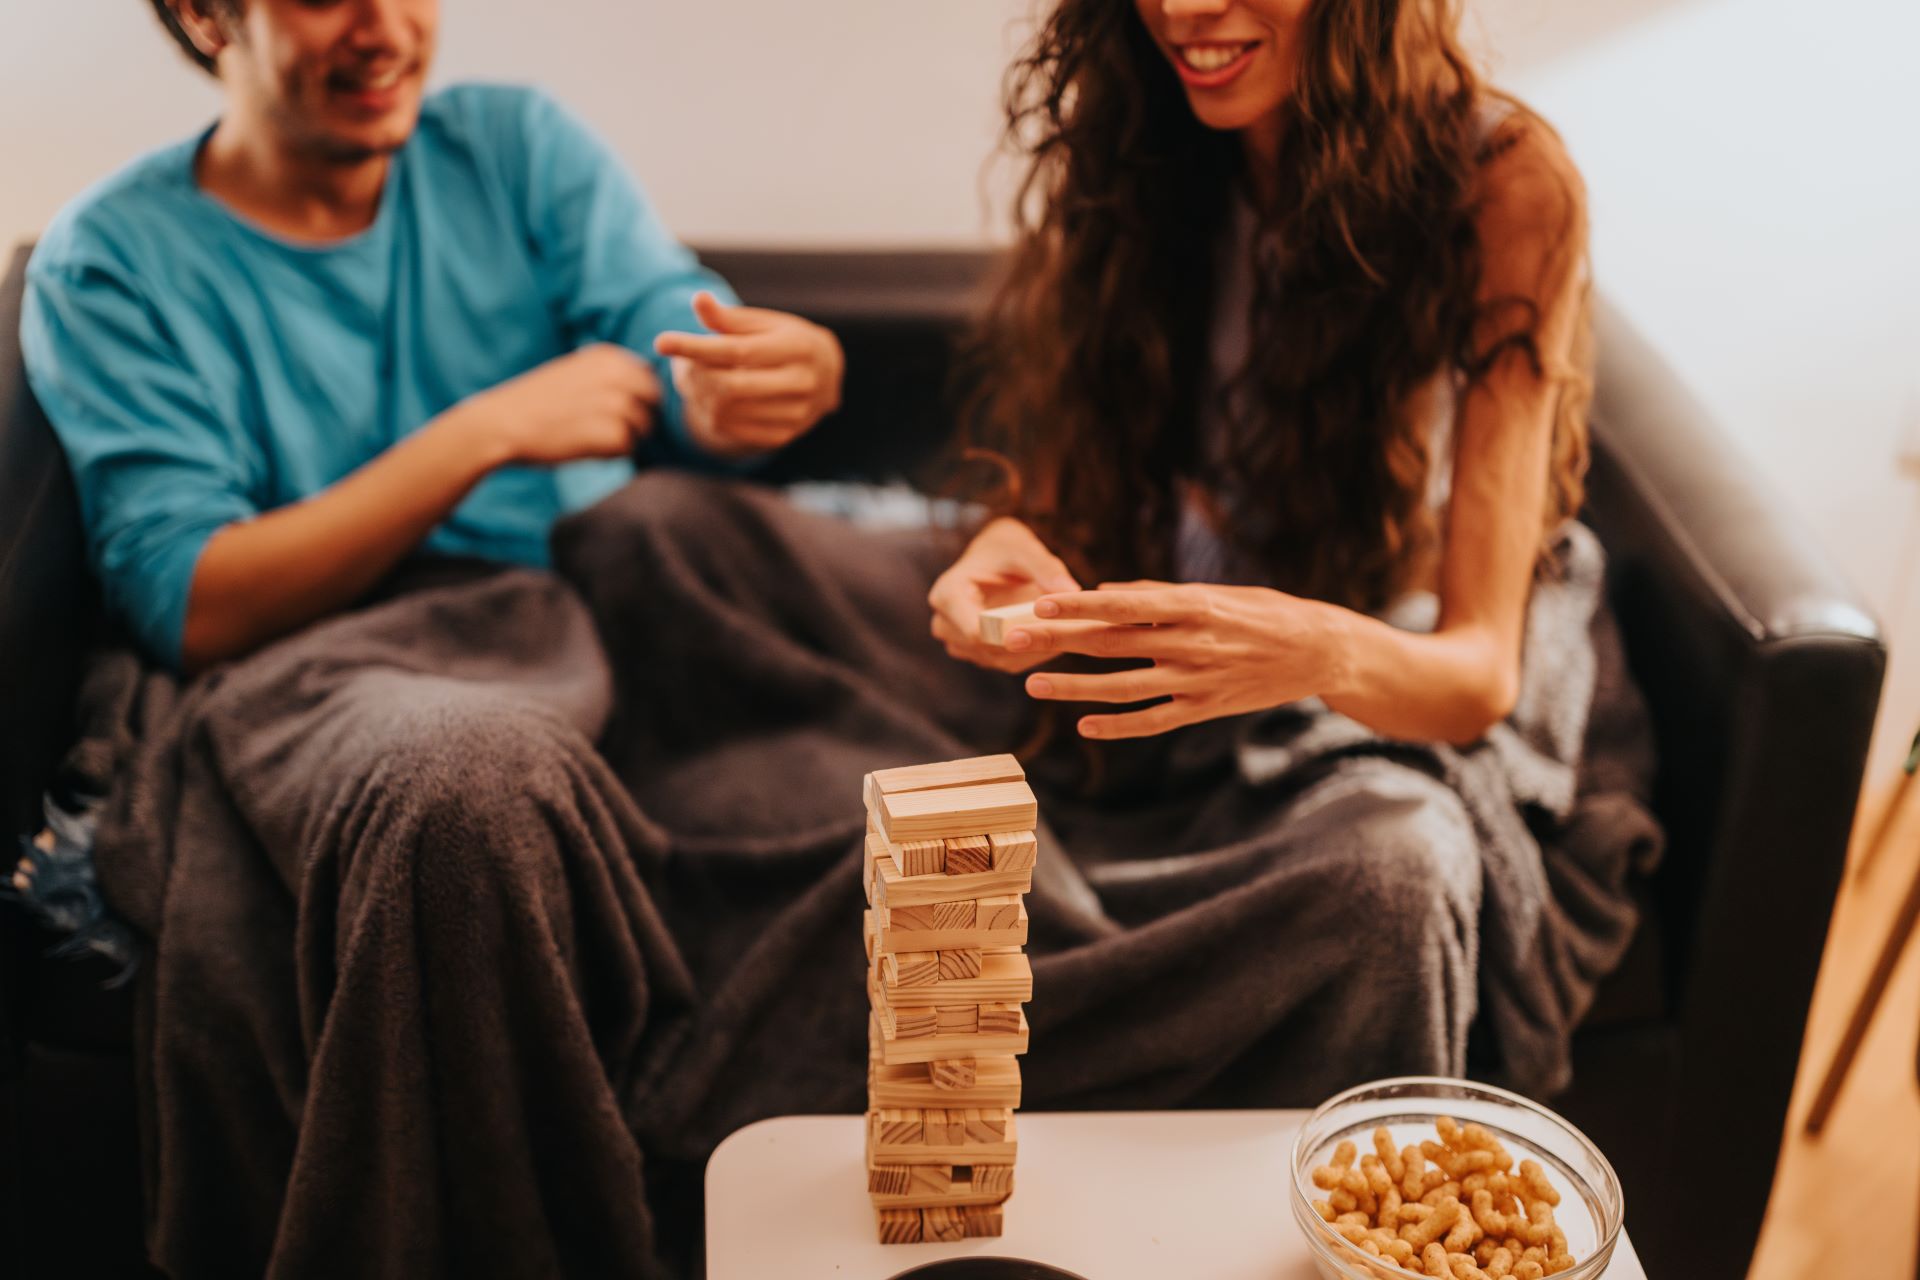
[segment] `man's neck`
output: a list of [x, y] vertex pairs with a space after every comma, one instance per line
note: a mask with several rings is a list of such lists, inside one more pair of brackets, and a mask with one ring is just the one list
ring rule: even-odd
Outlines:
[[298, 239], [320, 241], [343, 239], [365, 230], [375, 220], [392, 156], [383, 154], [352, 158], [332, 158], [300, 152], [264, 122], [249, 121], [244, 115], [230, 114], [220, 121], [197, 158], [195, 176], [202, 189], [240, 214], [274, 232]]

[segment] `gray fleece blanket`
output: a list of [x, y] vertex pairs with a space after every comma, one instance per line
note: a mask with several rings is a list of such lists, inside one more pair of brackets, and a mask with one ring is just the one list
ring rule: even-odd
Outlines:
[[1539, 1093], [1567, 1080], [1569, 1032], [1632, 934], [1627, 878], [1657, 857], [1644, 720], [1602, 603], [1599, 549], [1577, 530], [1531, 608], [1523, 701], [1510, 723], [1468, 751], [1385, 741], [1314, 704], [1097, 749], [1051, 728], [1010, 678], [953, 664], [927, 636], [925, 590], [955, 548], [930, 533], [875, 534], [795, 510], [774, 492], [655, 473], [556, 530], [554, 574], [470, 565], [415, 566], [361, 607], [184, 684], [117, 653], [94, 665], [74, 769], [113, 786], [96, 845], [102, 885], [153, 946], [141, 976], [138, 1040], [152, 1257], [175, 1276], [656, 1276], [697, 1268], [700, 1168], [733, 1128], [779, 1112], [859, 1110], [865, 1064], [859, 873], [864, 771], [1025, 745], [1045, 821], [1040, 872], [1029, 905], [1036, 978], [1027, 1106], [1305, 1105], [1360, 1079], [1405, 1071], [1459, 1072], [1473, 1069]]

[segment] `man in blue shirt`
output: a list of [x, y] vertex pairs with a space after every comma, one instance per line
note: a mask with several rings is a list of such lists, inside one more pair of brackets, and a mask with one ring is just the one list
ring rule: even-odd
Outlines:
[[68, 453], [106, 602], [158, 660], [190, 670], [230, 658], [350, 604], [414, 549], [544, 565], [552, 521], [617, 489], [641, 461], [739, 459], [784, 445], [837, 404], [843, 356], [831, 333], [797, 317], [745, 307], [668, 234], [606, 146], [549, 99], [528, 90], [466, 85], [423, 96], [438, 21], [436, 0], [154, 0], [176, 38], [223, 83], [227, 109], [211, 130], [140, 160], [80, 197], [47, 230], [30, 265], [22, 338], [31, 382]]

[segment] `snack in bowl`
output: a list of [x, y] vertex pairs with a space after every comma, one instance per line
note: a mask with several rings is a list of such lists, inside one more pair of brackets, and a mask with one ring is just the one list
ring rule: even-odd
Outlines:
[[1456, 1280], [1596, 1280], [1607, 1268], [1624, 1220], [1618, 1179], [1596, 1147], [1564, 1119], [1516, 1094], [1462, 1080], [1411, 1076], [1357, 1087], [1332, 1098], [1309, 1117], [1294, 1146], [1292, 1206], [1325, 1280], [1403, 1280], [1410, 1275]]

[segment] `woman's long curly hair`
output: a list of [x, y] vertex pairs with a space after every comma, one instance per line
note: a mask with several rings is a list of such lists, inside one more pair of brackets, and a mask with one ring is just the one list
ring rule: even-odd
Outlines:
[[[1006, 80], [1007, 142], [1031, 161], [1016, 204], [1017, 240], [966, 363], [973, 388], [966, 418], [972, 451], [1001, 461], [1013, 480], [989, 503], [1029, 521], [1083, 580], [1170, 576], [1178, 510], [1189, 482], [1243, 518], [1224, 521], [1230, 546], [1283, 590], [1370, 610], [1403, 588], [1436, 541], [1426, 497], [1431, 463], [1429, 393], [1461, 393], [1515, 347], [1539, 366], [1537, 309], [1527, 299], [1480, 299], [1482, 256], [1476, 225], [1479, 170], [1529, 114], [1508, 99], [1507, 123], [1489, 132], [1485, 106], [1492, 98], [1459, 46], [1453, 0], [1317, 0], [1307, 9], [1273, 197], [1258, 204], [1248, 363], [1225, 387], [1210, 385], [1208, 336], [1236, 184], [1244, 182], [1242, 140], [1202, 125], [1132, 3], [1121, 0], [1061, 0]], [[1580, 506], [1585, 458], [1585, 380], [1575, 373], [1559, 388], [1547, 527]], [[1224, 448], [1201, 448], [1198, 424], [1208, 412], [1221, 418]], [[1584, 222], [1568, 227], [1565, 243], [1584, 255]]]

